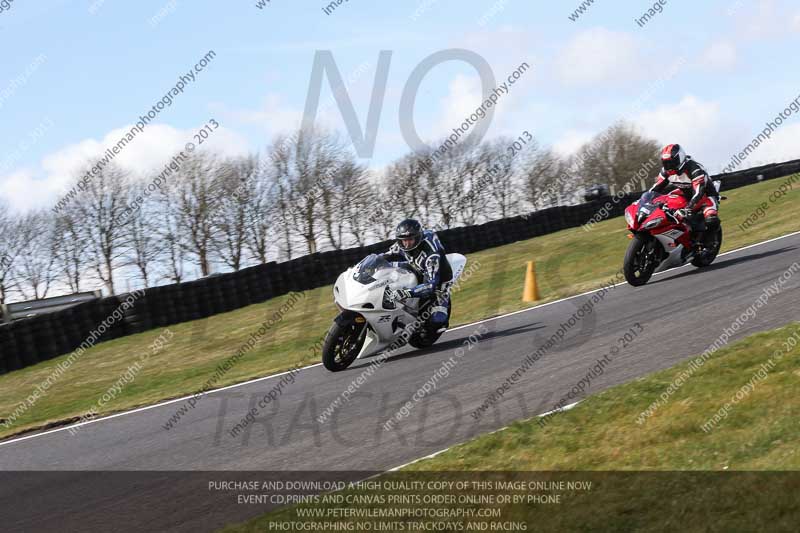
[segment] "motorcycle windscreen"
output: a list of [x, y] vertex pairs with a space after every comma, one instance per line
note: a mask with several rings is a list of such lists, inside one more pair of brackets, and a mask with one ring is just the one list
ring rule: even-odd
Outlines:
[[647, 191], [641, 196], [639, 200], [639, 204], [652, 204], [653, 201], [657, 195], [654, 191]]
[[378, 270], [392, 268], [392, 265], [382, 257], [375, 254], [371, 254], [365, 258], [357, 265], [353, 275], [353, 279], [361, 284], [366, 285], [376, 282], [375, 274]]

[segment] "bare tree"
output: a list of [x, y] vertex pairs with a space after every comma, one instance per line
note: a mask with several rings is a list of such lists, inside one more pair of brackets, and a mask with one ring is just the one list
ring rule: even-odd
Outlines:
[[292, 202], [293, 194], [291, 181], [286, 178], [291, 159], [291, 145], [297, 142], [299, 131], [290, 137], [281, 135], [276, 137], [267, 149], [266, 160], [260, 166], [263, 170], [262, 176], [266, 176], [268, 185], [264, 188], [272, 192], [272, 215], [271, 224], [279, 228], [277, 232], [281, 235], [282, 247], [278, 252], [288, 259], [292, 258], [295, 246], [291, 223], [293, 206]]
[[54, 222], [54, 256], [56, 264], [56, 269], [72, 293], [80, 292], [84, 272], [86, 268], [88, 254], [85, 242], [85, 235], [74, 202], [70, 204], [60, 211]]
[[245, 244], [251, 256], [261, 264], [267, 263], [269, 250], [271, 246], [273, 238], [277, 236], [278, 230], [275, 222], [276, 212], [275, 201], [273, 195], [273, 184], [268, 173], [269, 167], [264, 160], [259, 161], [250, 178], [237, 192], [237, 194], [245, 194], [248, 198], [246, 206], [246, 220], [247, 239]]
[[[435, 222], [444, 228], [450, 228], [460, 222], [475, 223], [481, 212], [485, 211], [485, 199], [480, 192], [480, 182], [487, 169], [481, 157], [481, 145], [474, 142], [467, 141], [450, 149], [434, 161], [431, 171], [426, 173], [427, 186], [430, 191], [430, 223]], [[470, 190], [478, 191], [476, 194], [469, 195]]]
[[346, 154], [330, 179], [323, 182], [321, 198], [323, 206], [323, 221], [326, 235], [333, 249], [340, 249], [346, 246], [345, 236], [349, 235], [357, 245], [363, 245], [365, 233], [368, 229], [367, 224], [368, 210], [372, 193], [367, 178], [367, 171], [365, 167], [357, 164], [352, 154]]
[[[276, 137], [261, 161], [254, 156], [223, 159], [203, 151], [190, 154], [155, 196], [141, 205], [130, 196], [136, 191], [120, 168], [110, 164], [89, 182], [87, 188], [51, 222], [53, 239], [46, 239], [45, 222], [33, 216], [17, 231], [2, 230], [0, 247], [0, 300], [12, 290], [39, 298], [51, 292], [57, 274], [72, 291], [80, 291], [95, 274], [111, 294], [120, 268], [135, 270], [146, 287], [162, 276], [178, 284], [186, 279], [186, 269], [194, 262], [202, 276], [210, 275], [213, 264], [223, 264], [236, 271], [251, 261], [266, 263], [270, 257], [290, 259], [300, 251], [309, 253], [368, 243], [373, 237], [388, 238], [399, 219], [415, 217], [428, 227], [445, 228], [511, 216], [521, 210], [526, 201], [535, 208], [551, 206], [556, 198], [575, 191], [585, 181], [632, 173], [642, 157], [657, 154], [657, 146], [623, 125], [608, 129], [599, 148], [587, 145], [571, 164], [532, 140], [514, 160], [506, 152], [512, 140], [503, 138], [482, 143], [462, 142], [445, 150], [421, 149], [391, 162], [376, 179], [337, 134], [324, 131], [300, 131], [289, 137]], [[0, 229], [13, 223], [4, 210], [0, 212]], [[21, 258], [18, 241], [29, 247], [31, 252]]]
[[76, 214], [79, 218], [85, 237], [84, 241], [88, 249], [89, 265], [103, 283], [110, 294], [115, 294], [114, 273], [124, 252], [125, 238], [125, 227], [129, 220], [126, 212], [128, 193], [128, 175], [118, 166], [112, 163], [105, 167], [88, 182], [86, 189], [75, 201], [76, 207]]
[[340, 217], [343, 217], [345, 229], [351, 238], [351, 243], [360, 246], [365, 246], [371, 235], [379, 234], [379, 228], [372, 224], [369, 218], [370, 210], [381, 197], [376, 190], [376, 185], [370, 182], [369, 171], [362, 168], [362, 173], [354, 178], [342, 192], [342, 204]]
[[476, 181], [473, 177], [467, 197], [467, 204], [464, 212], [466, 216], [462, 216], [462, 222], [467, 225], [472, 225], [478, 222], [482, 214], [485, 219], [494, 219], [508, 217], [517, 210], [520, 202], [521, 189], [519, 176], [516, 171], [517, 166], [507, 152], [507, 148], [514, 140], [502, 137], [497, 139], [483, 143], [479, 148], [476, 155], [480, 163], [479, 167], [481, 174]]
[[[124, 229], [124, 233], [126, 245], [125, 256], [128, 264], [133, 266], [137, 270], [145, 288], [149, 287], [152, 280], [153, 270], [155, 265], [161, 257], [166, 247], [165, 241], [160, 236], [157, 222], [158, 216], [157, 210], [158, 204], [151, 200], [146, 200], [139, 208], [131, 211]], [[129, 201], [129, 205], [133, 205], [133, 201]], [[130, 191], [137, 191], [133, 187]]]
[[0, 203], [0, 304], [6, 303], [16, 283], [14, 277], [14, 273], [24, 246], [24, 242], [21, 237], [18, 219], [11, 215], [7, 206]]
[[382, 188], [385, 193], [381, 196], [385, 199], [373, 212], [371, 219], [375, 224], [387, 220], [395, 220], [392, 229], [399, 219], [410, 217], [420, 218], [425, 224], [430, 225], [435, 222], [432, 212], [432, 200], [433, 192], [428, 184], [435, 181], [436, 170], [430, 156], [432, 152], [428, 150], [420, 150], [408, 154], [393, 162], [386, 168], [382, 181]]
[[581, 184], [603, 183], [615, 186], [619, 190], [632, 185], [637, 185], [641, 178], [637, 176], [640, 171], [657, 168], [658, 158], [660, 147], [656, 141], [644, 137], [638, 133], [632, 125], [622, 122], [610, 127], [581, 148], [576, 155], [575, 173], [581, 178]]
[[538, 143], [526, 148], [520, 161], [520, 166], [522, 170], [522, 185], [527, 202], [535, 209], [550, 207], [559, 204], [559, 199], [568, 197], [580, 186], [576, 181], [567, 161], [550, 149], [542, 148]]
[[214, 245], [216, 253], [224, 263], [237, 272], [242, 266], [249, 230], [249, 216], [252, 212], [251, 202], [254, 200], [250, 194], [255, 188], [257, 161], [252, 157], [230, 159], [221, 165], [216, 180], [220, 197], [212, 214], [212, 219], [216, 229], [214, 233]]
[[173, 199], [177, 217], [177, 224], [186, 240], [182, 243], [199, 267], [202, 276], [207, 276], [211, 271], [210, 257], [215, 235], [216, 227], [213, 221], [214, 212], [218, 207], [221, 197], [218, 180], [214, 176], [219, 171], [216, 157], [203, 152], [193, 152], [183, 164], [177, 175]]
[[[324, 209], [320, 199], [323, 192], [345, 158], [344, 146], [337, 136], [326, 132], [303, 130], [297, 135], [273, 144], [270, 148], [270, 156], [272, 160], [272, 174], [275, 186], [279, 217], [291, 225], [291, 230], [303, 238], [308, 254], [319, 251], [318, 232]], [[286, 244], [291, 256], [290, 230], [286, 227]]]
[[18, 230], [24, 246], [24, 251], [19, 256], [17, 272], [19, 289], [25, 299], [41, 299], [46, 297], [49, 290], [56, 277], [55, 260], [55, 249], [56, 245], [55, 230], [55, 224], [49, 212], [43, 211], [32, 211], [22, 216], [18, 224]]
[[393, 232], [397, 224], [394, 216], [407, 213], [403, 209], [400, 213], [396, 213], [391, 207], [395, 204], [396, 200], [385, 177], [381, 177], [374, 182], [370, 184], [370, 190], [371, 198], [363, 213], [363, 222], [366, 228], [370, 229], [375, 236], [380, 240], [385, 240], [393, 237]]
[[186, 260], [186, 237], [183, 232], [183, 227], [180, 223], [180, 213], [177, 207], [177, 196], [176, 188], [174, 181], [165, 183], [155, 200], [154, 210], [157, 214], [158, 226], [156, 232], [163, 244], [162, 257], [165, 262], [164, 266], [164, 278], [175, 283], [181, 283], [184, 279], [184, 268]]

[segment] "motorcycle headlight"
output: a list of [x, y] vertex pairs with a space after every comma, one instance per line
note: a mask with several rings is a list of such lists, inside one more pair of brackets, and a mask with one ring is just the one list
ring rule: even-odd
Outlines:
[[628, 225], [628, 226], [632, 227], [634, 226], [634, 222], [633, 217], [630, 212], [631, 211], [626, 210], [625, 213], [625, 219]]
[[664, 222], [664, 218], [662, 217], [658, 217], [649, 221], [644, 225], [644, 229], [651, 229], [659, 226], [660, 225]]

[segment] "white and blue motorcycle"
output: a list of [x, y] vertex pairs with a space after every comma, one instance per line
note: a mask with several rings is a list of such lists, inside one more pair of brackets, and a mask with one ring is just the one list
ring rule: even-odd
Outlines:
[[[430, 313], [429, 309], [436, 298], [412, 298], [401, 300], [394, 295], [397, 289], [413, 289], [419, 282], [417, 276], [409, 267], [393, 265], [380, 256], [372, 254], [340, 275], [334, 286], [334, 301], [340, 312], [328, 332], [322, 347], [322, 362], [329, 371], [342, 371], [357, 359], [372, 356], [388, 348], [392, 349], [407, 343], [416, 348], [424, 348], [434, 344], [446, 329], [432, 330], [426, 321]], [[452, 271], [452, 278], [441, 285], [439, 291], [448, 291], [463, 273], [467, 258], [459, 254], [446, 254]]]

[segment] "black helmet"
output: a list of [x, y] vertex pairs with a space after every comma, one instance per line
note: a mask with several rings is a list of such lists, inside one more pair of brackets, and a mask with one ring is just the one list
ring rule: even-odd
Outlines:
[[[396, 228], [395, 234], [398, 244], [403, 250], [408, 251], [412, 250], [420, 244], [422, 239], [422, 226], [417, 220], [411, 219], [405, 219]], [[405, 239], [413, 239], [413, 244], [409, 247], [404, 246], [402, 242]]]
[[661, 155], [662, 164], [665, 175], [673, 175], [678, 174], [682, 171], [687, 159], [684, 149], [678, 144], [670, 144], [663, 148]]

